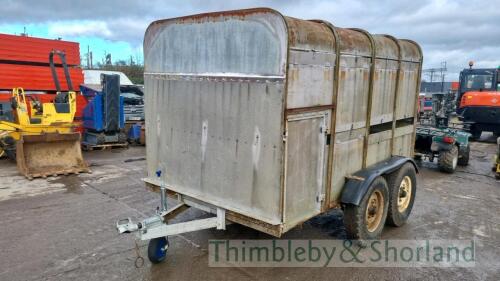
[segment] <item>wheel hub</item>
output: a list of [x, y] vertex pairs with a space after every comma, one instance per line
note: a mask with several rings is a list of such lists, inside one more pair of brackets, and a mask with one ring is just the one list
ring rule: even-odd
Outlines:
[[373, 232], [377, 229], [381, 222], [384, 210], [384, 200], [383, 196], [381, 192], [377, 190], [372, 193], [368, 201], [365, 217], [367, 228], [369, 232]]
[[403, 212], [407, 209], [409, 205], [411, 200], [412, 184], [411, 178], [409, 176], [405, 176], [401, 182], [399, 189], [398, 196], [398, 210], [399, 212]]

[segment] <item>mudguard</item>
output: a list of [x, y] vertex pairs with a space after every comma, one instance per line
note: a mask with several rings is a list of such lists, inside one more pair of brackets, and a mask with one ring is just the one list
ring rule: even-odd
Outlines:
[[418, 174], [418, 169], [413, 159], [406, 157], [398, 156], [394, 156], [387, 160], [378, 163], [359, 171], [347, 178], [341, 196], [341, 203], [348, 204], [359, 205], [363, 197], [371, 184], [378, 176], [390, 173], [397, 170], [403, 165], [408, 162], [412, 163]]

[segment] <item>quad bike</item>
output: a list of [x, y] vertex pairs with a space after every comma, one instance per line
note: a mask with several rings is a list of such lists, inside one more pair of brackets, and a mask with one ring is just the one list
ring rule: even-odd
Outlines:
[[441, 171], [448, 173], [453, 173], [458, 165], [465, 166], [469, 163], [470, 146], [469, 139], [471, 138], [471, 134], [461, 129], [449, 127], [449, 115], [453, 111], [451, 99], [447, 94], [438, 93], [440, 94], [433, 94], [433, 112], [431, 120], [420, 120], [420, 124], [416, 127], [415, 158], [422, 158], [426, 157], [431, 163], [438, 157], [438, 166]]

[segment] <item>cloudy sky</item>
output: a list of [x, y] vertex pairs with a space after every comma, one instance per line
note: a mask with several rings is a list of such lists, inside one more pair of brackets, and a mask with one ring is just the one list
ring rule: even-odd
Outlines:
[[286, 15], [306, 19], [325, 19], [340, 27], [356, 27], [365, 29], [373, 33], [384, 33], [417, 41], [424, 49], [424, 68], [436, 68], [441, 66], [441, 62], [446, 61], [448, 69], [447, 81], [457, 80], [458, 72], [467, 65], [468, 61], [473, 60], [477, 67], [500, 67], [500, 0], [402, 0], [396, 1], [380, 0], [376, 1], [348, 0], [242, 0], [236, 1], [218, 0], [154, 0], [150, 1], [118, 0], [89, 0], [81, 1], [55, 0], [51, 1], [33, 0], [0, 0], [2, 15], [0, 19], [0, 33], [20, 34], [25, 27], [29, 35], [50, 38], [61, 38], [80, 42], [82, 57], [89, 46], [97, 60], [101, 59], [105, 52], [112, 53], [113, 60], [132, 58], [142, 60], [142, 41], [145, 29], [151, 21], [155, 20], [199, 13], [204, 12], [265, 6], [274, 8]]

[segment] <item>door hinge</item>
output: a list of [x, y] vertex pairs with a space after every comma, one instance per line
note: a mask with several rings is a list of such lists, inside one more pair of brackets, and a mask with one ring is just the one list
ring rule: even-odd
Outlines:
[[283, 135], [283, 142], [286, 142], [287, 140], [288, 135], [288, 131], [285, 131]]

